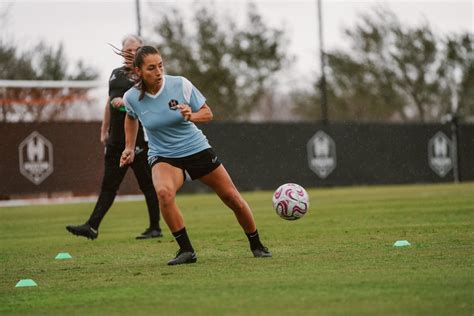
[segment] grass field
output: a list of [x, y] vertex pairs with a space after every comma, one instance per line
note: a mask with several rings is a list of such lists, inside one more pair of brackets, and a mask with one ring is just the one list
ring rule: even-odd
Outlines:
[[[86, 220], [93, 206], [88, 204], [12, 207], [0, 207], [1, 274], [0, 283], [0, 314], [75, 315], [324, 315], [474, 315], [474, 183], [456, 185], [422, 185], [317, 189], [308, 190], [312, 202], [310, 212], [300, 221], [287, 222], [277, 217], [271, 207], [271, 192], [259, 192], [243, 194], [253, 209], [263, 241], [275, 255], [269, 259], [253, 258], [248, 248], [248, 242], [233, 216], [213, 194], [181, 195], [177, 199], [187, 221], [187, 228], [199, 258], [197, 264], [171, 267], [165, 264], [175, 253], [177, 246], [167, 229], [161, 240], [134, 240], [135, 235], [143, 230], [148, 223], [144, 202], [116, 202], [102, 224], [98, 240], [91, 241], [70, 235], [65, 229], [66, 224], [78, 224]], [[14, 288], [19, 280], [30, 278], [38, 282], [38, 287]], [[68, 252], [74, 257], [70, 260], [53, 260], [58, 252]], [[394, 242], [403, 238], [412, 243], [409, 247], [393, 247]]]

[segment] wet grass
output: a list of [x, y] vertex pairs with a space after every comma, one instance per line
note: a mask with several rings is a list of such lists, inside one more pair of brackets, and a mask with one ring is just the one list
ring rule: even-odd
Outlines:
[[[164, 238], [138, 241], [133, 238], [147, 226], [145, 202], [117, 202], [102, 223], [98, 240], [91, 241], [70, 235], [64, 228], [66, 224], [85, 222], [92, 208], [92, 204], [9, 207], [0, 208], [0, 263], [2, 272], [0, 279], [0, 314], [71, 315], [144, 314], [185, 315], [473, 315], [474, 308], [474, 183], [460, 184], [359, 187], [309, 190], [311, 201], [310, 212], [300, 221], [287, 222], [277, 217], [271, 208], [271, 192], [257, 192], [243, 194], [253, 209], [262, 239], [275, 255], [270, 259], [252, 259], [246, 239], [234, 217], [213, 194], [179, 195], [178, 202], [185, 216], [189, 233], [199, 257], [197, 264], [173, 267], [166, 266], [167, 260], [174, 256], [177, 246], [166, 228]], [[18, 280], [28, 278], [35, 280], [39, 286], [28, 288], [14, 288]], [[53, 260], [58, 252], [69, 252], [74, 258], [69, 260]], [[397, 248], [392, 244], [401, 238], [410, 241], [412, 246]]]

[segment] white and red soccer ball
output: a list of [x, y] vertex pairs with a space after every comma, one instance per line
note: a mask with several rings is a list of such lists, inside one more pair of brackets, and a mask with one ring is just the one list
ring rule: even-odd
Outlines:
[[290, 183], [286, 183], [277, 188], [273, 195], [272, 199], [274, 208], [277, 214], [282, 218], [286, 220], [295, 220], [299, 219], [304, 216], [307, 212], [309, 208], [309, 198], [307, 193], [305, 189], [298, 184]]

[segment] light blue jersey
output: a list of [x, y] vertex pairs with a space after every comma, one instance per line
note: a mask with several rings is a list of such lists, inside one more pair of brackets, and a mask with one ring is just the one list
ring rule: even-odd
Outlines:
[[123, 99], [126, 107], [127, 113], [132, 118], [140, 120], [145, 130], [149, 140], [149, 148], [148, 157], [153, 157], [157, 156], [171, 158], [176, 158], [188, 156], [209, 148], [210, 146], [207, 139], [200, 129], [193, 122], [185, 121], [179, 110], [173, 106], [179, 104], [187, 104], [191, 107], [192, 112], [196, 112], [204, 105], [206, 100], [199, 90], [194, 87], [190, 81], [183, 77], [165, 75], [163, 81], [163, 85], [156, 95], [146, 93], [143, 99], [139, 102], [140, 91], [137, 87], [133, 87], [125, 93]]

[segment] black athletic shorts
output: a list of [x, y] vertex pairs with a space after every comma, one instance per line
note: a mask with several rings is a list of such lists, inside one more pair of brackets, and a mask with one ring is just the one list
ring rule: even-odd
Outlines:
[[192, 155], [184, 157], [176, 158], [170, 158], [157, 156], [149, 158], [149, 163], [152, 169], [155, 164], [162, 162], [167, 163], [175, 167], [179, 168], [183, 170], [183, 175], [185, 180], [194, 180], [206, 175], [221, 165], [221, 162], [211, 147], [202, 151]]

